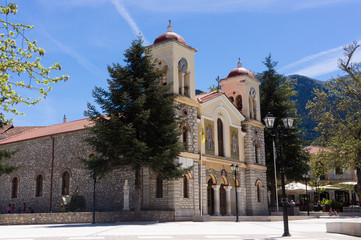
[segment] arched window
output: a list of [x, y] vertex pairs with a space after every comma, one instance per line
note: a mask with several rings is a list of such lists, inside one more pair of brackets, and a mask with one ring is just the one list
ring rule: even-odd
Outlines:
[[183, 197], [185, 198], [189, 198], [188, 189], [188, 184], [189, 186], [188, 181], [188, 179], [186, 175], [185, 175], [183, 179]]
[[18, 179], [17, 177], [13, 177], [12, 182], [12, 187], [11, 198], [17, 198], [18, 196]]
[[234, 103], [234, 99], [235, 98], [231, 97], [229, 98], [232, 103]]
[[224, 156], [224, 150], [223, 133], [223, 124], [221, 119], [218, 119], [217, 122], [217, 126], [218, 136], [217, 137], [218, 141], [218, 155], [220, 156]]
[[261, 192], [260, 194], [261, 189], [259, 185], [257, 185], [257, 201], [260, 202], [261, 202]]
[[254, 145], [255, 162], [255, 163], [259, 163], [259, 158], [260, 152], [259, 154], [260, 146], [258, 142], [255, 142]]
[[262, 202], [262, 191], [264, 188], [262, 183], [261, 180], [258, 179], [256, 182], [256, 192], [257, 202]]
[[178, 63], [178, 77], [179, 91], [179, 95], [183, 95], [187, 97], [190, 97], [190, 74], [188, 70], [188, 64], [186, 59], [185, 58], [181, 58]]
[[188, 130], [186, 126], [185, 125], [182, 129], [182, 136], [183, 144], [186, 150], [187, 150], [188, 144], [188, 140], [187, 142], [188, 136]]
[[158, 176], [157, 175], [156, 184], [156, 198], [163, 198], [163, 180]]
[[243, 106], [242, 100], [242, 96], [240, 95], [239, 94], [236, 98], [236, 106], [239, 111], [242, 112]]
[[162, 78], [162, 85], [165, 86], [167, 85], [167, 66], [163, 66], [162, 71], [163, 71]]
[[35, 195], [36, 197], [40, 197], [42, 196], [43, 186], [43, 177], [40, 173], [38, 176], [37, 174], [36, 181], [36, 191]]
[[256, 101], [253, 97], [253, 105], [252, 103], [253, 107], [253, 119], [255, 119], [256, 121], [257, 117], [257, 106]]
[[69, 195], [69, 191], [70, 179], [70, 175], [68, 171], [65, 171], [62, 175], [62, 195]]
[[252, 98], [250, 95], [249, 100], [249, 118], [252, 119], [253, 119], [254, 113], [253, 103], [254, 103]]

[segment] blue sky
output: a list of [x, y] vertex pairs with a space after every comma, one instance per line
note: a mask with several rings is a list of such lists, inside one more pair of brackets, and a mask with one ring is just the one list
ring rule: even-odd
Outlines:
[[[284, 75], [297, 73], [321, 80], [326, 80], [337, 76], [337, 59], [343, 56], [342, 47], [354, 41], [361, 41], [361, 0], [181, 0], [33, 0], [23, 1], [15, 0], [19, 7], [18, 14], [8, 20], [33, 25], [34, 29], [28, 32], [27, 37], [38, 40], [38, 45], [46, 50], [42, 63], [46, 66], [59, 61], [63, 67], [60, 73], [70, 75], [68, 82], [56, 84], [47, 98], [39, 104], [31, 107], [19, 106], [19, 110], [24, 112], [26, 116], [14, 116], [14, 126], [41, 126], [61, 123], [65, 114], [69, 121], [84, 118], [87, 102], [93, 102], [91, 92], [94, 86], [106, 87], [107, 66], [117, 62], [122, 63], [124, 51], [140, 32], [143, 36], [146, 44], [152, 44], [155, 38], [166, 31], [169, 19], [172, 20], [173, 30], [184, 38], [189, 46], [198, 49], [195, 59], [196, 88], [206, 91], [209, 86], [216, 83], [216, 77], [224, 78], [235, 67], [239, 57], [244, 67], [254, 72], [261, 72], [265, 69], [263, 63], [265, 57], [271, 53], [274, 60], [278, 62], [277, 70]], [[361, 61], [361, 51], [357, 51], [354, 61]]]

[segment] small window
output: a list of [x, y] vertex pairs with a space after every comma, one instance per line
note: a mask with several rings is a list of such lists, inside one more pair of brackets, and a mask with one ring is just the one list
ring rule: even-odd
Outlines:
[[339, 167], [338, 166], [335, 170], [336, 174], [338, 175], [342, 175], [343, 173], [343, 169]]
[[16, 177], [15, 176], [12, 180], [12, 187], [11, 198], [17, 198], [18, 196], [18, 178]]
[[243, 108], [242, 100], [242, 96], [240, 95], [239, 94], [236, 98], [236, 106], [238, 110], [242, 112]]
[[260, 191], [260, 187], [261, 186], [257, 185], [257, 201], [260, 202], [261, 202], [261, 196]]
[[156, 180], [156, 198], [163, 198], [163, 180], [158, 176]]
[[40, 197], [42, 196], [43, 186], [43, 177], [40, 173], [36, 178], [36, 191], [35, 195], [36, 197]]
[[260, 161], [259, 157], [260, 153], [259, 154], [260, 149], [260, 145], [257, 141], [255, 142], [254, 143], [254, 149], [255, 159], [255, 163], [259, 163], [259, 159]]
[[69, 187], [70, 179], [70, 175], [68, 171], [65, 171], [62, 175], [62, 195], [69, 195]]
[[182, 136], [183, 144], [185, 148], [186, 149], [187, 149], [188, 143], [187, 139], [188, 137], [188, 132], [186, 127], [183, 127], [182, 132]]
[[255, 146], [255, 163], [259, 163], [258, 150], [258, 148], [256, 144]]
[[189, 198], [188, 189], [188, 184], [189, 186], [187, 176], [184, 176], [183, 181], [183, 197], [185, 198]]

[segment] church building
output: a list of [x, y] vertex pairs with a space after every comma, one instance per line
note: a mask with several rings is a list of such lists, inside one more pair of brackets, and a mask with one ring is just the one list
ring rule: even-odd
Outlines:
[[[178, 113], [187, 120], [180, 126], [182, 133], [180, 140], [186, 147], [186, 151], [181, 153], [177, 160], [184, 167], [192, 166], [192, 170], [180, 179], [171, 181], [160, 180], [149, 168], [143, 167], [142, 210], [165, 211], [171, 214], [168, 220], [191, 220], [204, 216], [227, 216], [236, 215], [236, 205], [240, 216], [255, 215], [268, 215], [268, 208], [264, 140], [264, 126], [261, 121], [259, 87], [260, 83], [249, 70], [245, 69], [239, 60], [236, 68], [230, 70], [229, 75], [219, 81], [218, 90], [197, 95], [195, 89], [195, 55], [198, 51], [189, 45], [182, 37], [173, 31], [170, 23], [167, 32], [158, 36], [148, 48], [156, 62], [154, 71], [166, 70], [161, 84], [170, 86], [169, 93], [176, 95], [175, 103], [181, 107]], [[20, 206], [24, 202], [38, 212], [58, 212], [63, 210], [64, 200], [78, 188], [78, 194], [84, 197], [86, 201], [85, 211], [92, 211], [93, 201], [93, 180], [78, 158], [92, 155], [92, 149], [84, 140], [88, 133], [86, 127], [92, 123], [87, 118], [50, 126], [28, 128], [23, 132], [0, 140], [0, 148], [18, 152], [7, 163], [21, 167], [10, 175], [0, 175], [0, 210], [4, 211], [9, 204]], [[116, 170], [97, 182], [96, 211], [133, 211], [135, 204], [134, 171], [126, 166], [122, 169]], [[16, 127], [7, 132], [15, 131]]]

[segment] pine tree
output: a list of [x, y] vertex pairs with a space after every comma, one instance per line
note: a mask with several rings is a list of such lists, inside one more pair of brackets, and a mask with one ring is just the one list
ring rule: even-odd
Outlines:
[[173, 96], [167, 95], [167, 87], [160, 85], [158, 79], [162, 78], [162, 72], [155, 72], [152, 58], [149, 51], [142, 44], [142, 38], [133, 41], [131, 46], [125, 53], [125, 67], [114, 63], [112, 67], [108, 66], [110, 77], [108, 81], [108, 91], [98, 87], [92, 92], [96, 103], [100, 106], [102, 111], [98, 111], [94, 105], [88, 104], [88, 109], [85, 113], [95, 125], [89, 128], [91, 136], [86, 139], [96, 153], [88, 159], [82, 159], [88, 169], [101, 178], [113, 170], [129, 166], [135, 171], [136, 203], [136, 212], [140, 213], [142, 180], [141, 171], [142, 167], [148, 167], [162, 179], [177, 179], [186, 173], [190, 169], [182, 169], [179, 164], [175, 164], [175, 160], [184, 147], [179, 141], [180, 132], [179, 127], [179, 122], [176, 116], [176, 109]]
[[[290, 99], [296, 95], [292, 81], [277, 73], [275, 69], [277, 62], [273, 61], [270, 54], [266, 59], [264, 63], [266, 67], [265, 71], [256, 76], [263, 82], [260, 87], [261, 107], [262, 120], [270, 111], [276, 118], [275, 126], [278, 124], [282, 124], [281, 119], [287, 115], [295, 116], [295, 127], [286, 135], [281, 137], [278, 142], [274, 143], [277, 145], [282, 144], [282, 150], [285, 174], [288, 181], [297, 180], [302, 179], [302, 174], [307, 172], [309, 167], [308, 166], [309, 154], [303, 149], [300, 131], [297, 126], [300, 122], [296, 110], [296, 102]], [[273, 145], [271, 132], [269, 129], [265, 129], [265, 149], [266, 155], [267, 175], [268, 189], [271, 190], [272, 196], [272, 200], [275, 200], [276, 189], [274, 175]], [[276, 165], [277, 170], [279, 170], [279, 160], [277, 160]]]
[[14, 154], [16, 152], [12, 152], [7, 150], [0, 150], [0, 176], [4, 174], [9, 174], [17, 170], [19, 167], [17, 166], [5, 164], [5, 162], [11, 158]]

